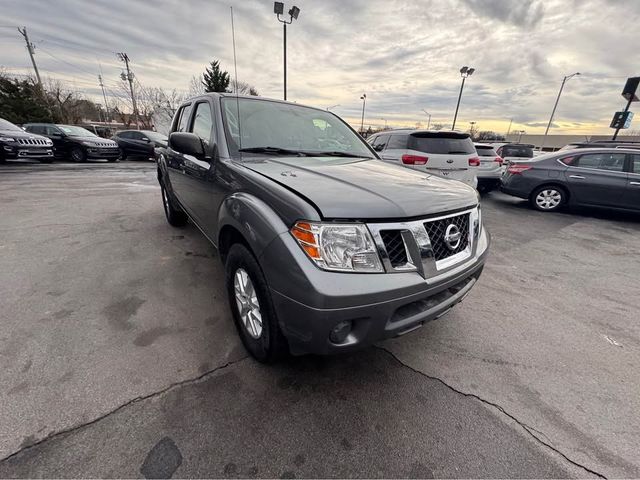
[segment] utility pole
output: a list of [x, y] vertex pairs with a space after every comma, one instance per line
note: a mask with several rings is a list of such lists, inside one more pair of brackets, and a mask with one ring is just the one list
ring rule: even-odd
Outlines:
[[123, 73], [121, 74], [121, 78], [128, 81], [130, 87], [130, 91], [133, 109], [134, 117], [135, 115], [137, 129], [140, 130], [140, 124], [138, 111], [134, 93], [133, 80], [134, 76], [129, 67], [129, 58], [127, 54], [123, 52], [117, 54], [120, 60], [124, 62], [126, 66], [126, 75]]
[[547, 126], [543, 138], [540, 150], [542, 152], [544, 148], [546, 143], [546, 139], [556, 111], [559, 101], [565, 85], [568, 80], [575, 76], [580, 75], [580, 72], [573, 73], [575, 74], [568, 75], [564, 77], [559, 90], [552, 112]]
[[42, 84], [38, 69], [35, 60], [34, 55], [35, 49], [35, 45], [29, 41], [26, 26], [24, 26], [21, 30], [18, 26], [18, 31], [21, 33], [25, 40], [26, 44], [31, 60], [35, 73], [39, 87], [42, 88]]
[[431, 129], [430, 128], [431, 118], [432, 115], [424, 109], [421, 110], [424, 112], [427, 116], [428, 114], [428, 123], [427, 130]]
[[99, 84], [102, 90], [105, 107], [105, 111], [106, 121], [108, 122], [110, 121], [108, 104], [107, 101], [104, 86], [102, 79], [102, 75], [100, 74], [98, 75], [99, 83]]
[[510, 133], [513, 119], [510, 119], [510, 121], [507, 133], [506, 132], [505, 139]]
[[366, 94], [363, 94], [360, 98], [362, 100], [363, 100], [362, 114], [361, 123], [361, 128], [360, 132], [363, 137], [364, 135], [364, 128], [363, 130], [364, 122], [365, 109], [366, 101]]

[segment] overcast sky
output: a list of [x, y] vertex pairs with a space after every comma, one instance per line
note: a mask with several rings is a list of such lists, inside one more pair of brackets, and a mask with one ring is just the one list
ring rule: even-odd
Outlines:
[[[288, 97], [292, 100], [325, 108], [339, 103], [334, 111], [359, 126], [362, 93], [367, 93], [366, 124], [400, 126], [428, 123], [423, 108], [432, 114], [432, 122], [451, 124], [460, 85], [460, 66], [471, 65], [477, 70], [466, 83], [457, 126], [466, 130], [472, 120], [481, 128], [505, 133], [512, 118], [512, 129], [522, 129], [530, 133], [543, 133], [563, 76], [579, 71], [583, 74], [568, 81], [555, 118], [555, 133], [608, 133], [612, 113], [625, 105], [620, 93], [627, 77], [640, 75], [640, 55], [636, 33], [640, 23], [640, 0], [295, 0], [302, 13], [288, 30]], [[0, 5], [0, 66], [12, 73], [30, 73], [30, 62], [21, 35], [11, 25], [26, 25], [43, 75], [65, 78], [90, 97], [97, 94], [98, 62], [108, 88], [113, 88], [123, 67], [114, 52], [127, 51], [137, 78], [145, 85], [188, 90], [190, 78], [201, 73], [208, 62], [218, 58], [226, 70], [234, 71], [229, 6], [234, 6], [239, 79], [253, 84], [264, 97], [282, 97], [282, 26], [274, 16], [272, 0], [95, 1], [73, 0], [1, 0]], [[639, 129], [640, 113], [632, 128]]]

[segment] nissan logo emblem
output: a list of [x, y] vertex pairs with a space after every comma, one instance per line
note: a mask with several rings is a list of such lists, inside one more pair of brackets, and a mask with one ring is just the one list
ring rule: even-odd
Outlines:
[[453, 251], [459, 247], [462, 239], [462, 234], [459, 228], [455, 224], [451, 224], [445, 229], [444, 241], [446, 245], [449, 249]]

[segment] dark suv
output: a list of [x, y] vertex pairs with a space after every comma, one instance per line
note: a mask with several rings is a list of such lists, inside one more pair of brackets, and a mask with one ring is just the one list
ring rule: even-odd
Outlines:
[[112, 139], [117, 142], [121, 150], [123, 160], [129, 157], [151, 158], [155, 158], [155, 149], [159, 147], [166, 147], [168, 140], [167, 136], [154, 131], [140, 130], [124, 130], [116, 133]]
[[34, 159], [44, 163], [50, 163], [54, 159], [52, 142], [47, 138], [41, 136], [28, 133], [19, 127], [5, 120], [0, 118], [0, 163], [4, 163], [9, 159]]
[[33, 123], [29, 123], [24, 126], [27, 131], [33, 133], [45, 136], [52, 140], [55, 151], [55, 156], [59, 158], [69, 158], [76, 162], [83, 162], [89, 159], [107, 159], [110, 163], [119, 159], [120, 153], [117, 143], [112, 140], [102, 138], [89, 131], [84, 128], [76, 126], [59, 124]]
[[167, 147], [158, 150], [158, 175], [166, 218], [171, 225], [182, 226], [189, 217], [218, 249], [226, 270], [226, 287], [233, 316], [244, 345], [255, 358], [269, 362], [288, 349], [295, 354], [310, 352], [322, 354], [344, 352], [368, 345], [381, 339], [405, 334], [444, 314], [465, 297], [479, 278], [488, 251], [489, 237], [482, 224], [477, 191], [466, 185], [380, 161], [373, 150], [345, 122], [330, 112], [296, 104], [255, 97], [238, 97], [227, 94], [209, 94], [188, 100], [176, 111]]

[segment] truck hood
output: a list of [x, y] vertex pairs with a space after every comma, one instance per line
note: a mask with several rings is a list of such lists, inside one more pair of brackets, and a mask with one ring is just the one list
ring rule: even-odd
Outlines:
[[242, 160], [244, 166], [284, 186], [311, 202], [325, 219], [395, 219], [425, 216], [477, 205], [477, 195], [474, 189], [460, 182], [444, 179], [402, 167], [387, 164], [379, 160], [366, 160], [337, 157], [302, 157], [250, 158]]

